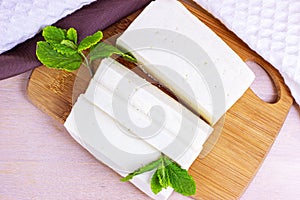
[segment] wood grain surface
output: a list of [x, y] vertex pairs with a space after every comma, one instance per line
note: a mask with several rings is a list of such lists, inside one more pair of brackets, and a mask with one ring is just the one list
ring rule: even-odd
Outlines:
[[[198, 186], [197, 193], [194, 197], [198, 199], [236, 199], [242, 194], [254, 176], [274, 141], [283, 123], [292, 103], [292, 99], [278, 72], [269, 64], [254, 52], [250, 50], [247, 46], [221, 24], [198, 6], [188, 1], [184, 4], [200, 19], [209, 26], [244, 60], [253, 60], [262, 66], [270, 75], [278, 92], [278, 97], [272, 104], [266, 103], [259, 98], [249, 89], [245, 94], [226, 114], [225, 121], [220, 138], [210, 154], [202, 159], [197, 159], [192, 166], [190, 172], [195, 178]], [[32, 73], [28, 86], [28, 95], [34, 104], [45, 112], [61, 122], [65, 120], [72, 106], [72, 99], [73, 83], [76, 77], [76, 73], [70, 73], [49, 69], [41, 66]], [[111, 34], [118, 33], [124, 30], [137, 14], [135, 14], [104, 31], [108, 37]]]

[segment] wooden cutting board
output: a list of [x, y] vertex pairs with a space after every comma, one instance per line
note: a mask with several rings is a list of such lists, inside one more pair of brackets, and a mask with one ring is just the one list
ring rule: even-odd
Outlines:
[[[209, 154], [203, 158], [198, 158], [191, 167], [190, 172], [197, 182], [197, 194], [193, 197], [196, 199], [236, 199], [241, 196], [253, 178], [267, 154], [284, 122], [293, 100], [288, 89], [285, 85], [281, 76], [272, 66], [252, 50], [242, 41], [203, 9], [199, 6], [189, 0], [183, 0], [185, 6], [196, 16], [218, 34], [244, 61], [251, 60], [256, 62], [264, 68], [268, 73], [272, 79], [278, 92], [278, 99], [273, 103], [266, 103], [260, 99], [249, 89], [242, 97], [226, 114], [223, 128], [222, 128], [220, 137], [211, 137], [205, 145], [208, 150], [217, 138], [217, 143]], [[27, 90], [29, 99], [39, 108], [49, 115], [63, 123], [69, 114], [72, 107], [72, 98], [74, 81], [76, 78], [76, 73], [69, 73], [62, 71], [50, 69], [42, 66], [33, 71], [29, 81]], [[107, 38], [124, 31], [140, 12], [138, 11], [105, 30], [104, 34]], [[84, 83], [82, 87], [87, 87]]]

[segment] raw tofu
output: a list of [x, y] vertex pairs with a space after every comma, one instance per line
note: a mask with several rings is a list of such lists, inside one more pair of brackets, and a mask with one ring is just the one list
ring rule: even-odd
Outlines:
[[197, 114], [201, 116], [212, 125], [216, 123], [225, 113], [243, 94], [251, 84], [255, 77], [253, 73], [234, 51], [229, 48], [224, 41], [220, 39], [217, 35], [192, 14], [179, 2], [175, 0], [156, 0], [146, 7], [143, 11], [117, 40], [117, 45], [121, 48], [130, 51], [137, 59], [141, 63], [140, 67], [146, 72], [172, 91], [187, 107]]
[[[64, 125], [74, 139], [90, 152], [94, 156], [99, 160], [111, 168], [122, 176], [124, 176], [138, 168], [160, 157], [161, 152], [157, 150], [139, 138], [135, 137], [131, 137], [129, 132], [123, 132], [116, 121], [104, 112], [95, 106], [81, 95], [73, 107], [71, 112]], [[150, 180], [153, 172], [148, 172], [135, 177], [130, 181], [136, 186], [152, 198], [155, 199], [167, 199], [171, 194], [173, 190], [170, 188], [162, 190], [159, 194], [155, 195], [151, 190], [150, 185]]]
[[190, 167], [201, 151], [204, 143], [212, 131], [212, 128], [190, 111], [173, 99], [151, 84], [123, 66], [119, 63], [109, 58], [102, 61], [96, 73], [84, 95], [91, 102], [129, 130], [138, 137], [142, 138], [146, 142], [165, 154], [186, 169]]

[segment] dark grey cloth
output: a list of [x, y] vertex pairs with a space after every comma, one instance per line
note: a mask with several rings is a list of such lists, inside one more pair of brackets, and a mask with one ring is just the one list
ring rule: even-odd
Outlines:
[[[79, 36], [79, 40], [99, 30], [102, 30], [128, 15], [137, 10], [143, 7], [152, 0], [99, 0], [89, 5], [85, 6], [79, 10], [64, 18], [60, 20], [53, 25], [63, 28], [73, 27], [78, 30]], [[0, 55], [0, 80], [25, 72], [41, 65], [41, 63], [37, 60], [35, 52], [36, 48], [36, 42], [43, 39], [40, 33], [34, 37], [18, 45], [14, 48]]]

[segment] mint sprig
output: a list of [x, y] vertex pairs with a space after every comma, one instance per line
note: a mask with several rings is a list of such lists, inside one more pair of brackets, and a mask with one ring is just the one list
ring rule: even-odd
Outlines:
[[[50, 68], [62, 69], [68, 71], [73, 71], [78, 69], [82, 63], [89, 68], [91, 75], [93, 75], [90, 65], [91, 62], [96, 59], [100, 59], [109, 57], [115, 54], [122, 56], [125, 59], [132, 62], [136, 62], [136, 60], [131, 54], [123, 52], [117, 48], [111, 45], [101, 42], [103, 38], [103, 33], [100, 31], [98, 31], [92, 35], [85, 38], [78, 44], [78, 37], [77, 32], [74, 28], [70, 28], [67, 30], [63, 29], [53, 26], [48, 26], [43, 29], [42, 34], [45, 40], [37, 43], [36, 54], [41, 63]], [[89, 49], [93, 49], [92, 53], [90, 58], [83, 52]]]
[[165, 155], [162, 155], [159, 159], [148, 164], [127, 175], [127, 176], [121, 179], [122, 183], [131, 180], [135, 176], [143, 173], [149, 171], [156, 170], [152, 176], [150, 184], [151, 185], [151, 189], [154, 194], [158, 194], [163, 188], [171, 187], [177, 192], [183, 195], [188, 196], [196, 194], [196, 185], [193, 177], [188, 174], [187, 170], [183, 169], [176, 163]]

